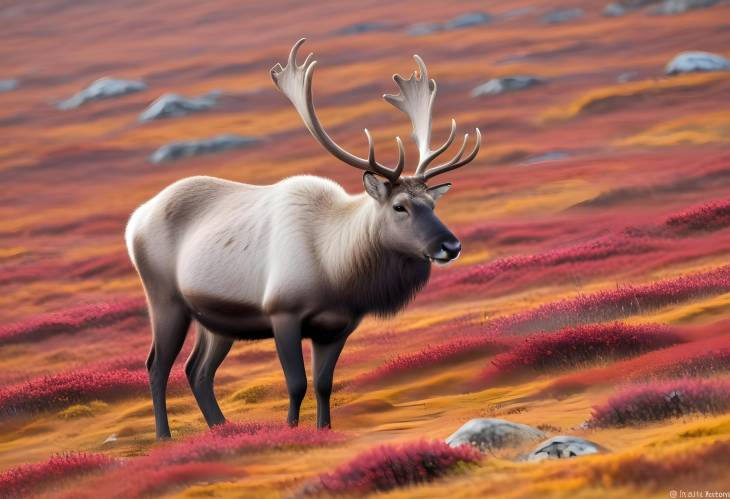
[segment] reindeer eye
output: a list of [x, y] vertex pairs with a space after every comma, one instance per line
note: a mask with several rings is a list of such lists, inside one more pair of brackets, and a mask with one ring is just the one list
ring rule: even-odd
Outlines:
[[393, 209], [397, 212], [406, 212], [406, 208], [402, 205], [401, 204], [397, 204], [393, 206]]

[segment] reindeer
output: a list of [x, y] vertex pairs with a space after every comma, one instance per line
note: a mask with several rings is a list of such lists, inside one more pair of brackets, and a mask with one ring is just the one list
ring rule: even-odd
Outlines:
[[152, 329], [152, 343], [147, 362], [158, 439], [170, 438], [166, 406], [166, 388], [171, 368], [180, 351], [192, 320], [197, 323], [196, 343], [184, 367], [189, 384], [209, 427], [225, 421], [214, 394], [214, 375], [235, 341], [273, 338], [286, 381], [289, 398], [288, 424], [296, 427], [307, 386], [301, 339], [311, 338], [318, 428], [330, 428], [330, 401], [335, 365], [346, 341], [365, 315], [391, 316], [402, 309], [427, 282], [432, 262], [444, 265], [460, 256], [461, 243], [434, 214], [434, 205], [452, 184], [426, 185], [430, 179], [471, 162], [479, 151], [481, 136], [477, 128], [474, 148], [464, 157], [469, 135], [465, 134], [461, 148], [451, 160], [434, 167], [431, 163], [453, 143], [457, 125], [452, 118], [449, 138], [435, 150], [430, 147], [432, 105], [437, 88], [420, 56], [413, 56], [421, 72], [407, 80], [393, 75], [401, 94], [382, 97], [410, 117], [420, 157], [414, 175], [401, 177], [406, 157], [400, 136], [396, 140], [399, 156], [395, 167], [386, 166], [375, 160], [373, 140], [367, 129], [368, 158], [357, 157], [336, 144], [321, 126], [312, 101], [312, 77], [316, 63], [310, 54], [301, 66], [295, 60], [303, 38], [292, 47], [286, 67], [276, 64], [270, 72], [274, 83], [286, 95], [315, 139], [340, 161], [363, 171], [364, 194], [351, 195], [331, 180], [313, 176], [295, 176], [264, 187], [201, 176], [187, 178], [170, 185], [135, 211], [127, 224], [125, 237], [130, 257], [141, 278], [148, 304]]

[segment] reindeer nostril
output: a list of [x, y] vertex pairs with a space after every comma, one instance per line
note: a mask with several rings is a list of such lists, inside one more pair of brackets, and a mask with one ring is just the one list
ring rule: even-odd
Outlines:
[[451, 241], [447, 241], [442, 244], [442, 248], [451, 258], [459, 254], [461, 250], [461, 243], [457, 240], [453, 240]]

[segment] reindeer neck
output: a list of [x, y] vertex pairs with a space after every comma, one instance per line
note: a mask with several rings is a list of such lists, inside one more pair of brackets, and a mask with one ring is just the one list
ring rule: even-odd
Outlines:
[[379, 224], [377, 219], [378, 211], [377, 202], [365, 194], [352, 196], [337, 206], [333, 206], [326, 223], [322, 224], [323, 229], [320, 259], [321, 265], [328, 276], [337, 301], [342, 301], [342, 305], [363, 314], [392, 315], [406, 306], [426, 283], [430, 274], [430, 262], [409, 257], [387, 248], [383, 243]]

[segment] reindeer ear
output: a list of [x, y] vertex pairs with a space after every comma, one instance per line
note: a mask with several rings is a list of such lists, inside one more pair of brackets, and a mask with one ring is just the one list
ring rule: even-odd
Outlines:
[[427, 191], [434, 201], [435, 202], [447, 192], [451, 187], [452, 183], [444, 183], [431, 187], [427, 188]]
[[365, 172], [363, 176], [363, 182], [365, 190], [368, 194], [376, 200], [381, 203], [386, 201], [390, 192], [390, 185], [387, 181], [381, 182], [377, 176], [370, 172]]

